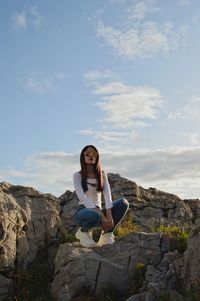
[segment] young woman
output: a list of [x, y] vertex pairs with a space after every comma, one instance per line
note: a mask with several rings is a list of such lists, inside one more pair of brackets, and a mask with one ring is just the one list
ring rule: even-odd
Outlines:
[[[96, 245], [92, 237], [92, 228], [101, 227], [102, 230], [100, 238], [97, 244], [99, 246], [106, 244], [110, 244], [114, 243], [114, 238], [113, 231], [128, 211], [129, 205], [128, 201], [126, 199], [122, 198], [112, 202], [111, 192], [106, 173], [102, 169], [100, 163], [98, 150], [92, 145], [86, 145], [81, 152], [80, 157], [81, 170], [79, 172], [75, 172], [73, 176], [74, 185], [76, 194], [79, 200], [79, 205], [75, 215], [75, 221], [80, 227], [76, 234], [75, 233], [76, 238], [80, 240], [80, 244], [85, 247], [93, 247]], [[101, 198], [103, 192], [105, 203], [105, 208], [102, 208]]]

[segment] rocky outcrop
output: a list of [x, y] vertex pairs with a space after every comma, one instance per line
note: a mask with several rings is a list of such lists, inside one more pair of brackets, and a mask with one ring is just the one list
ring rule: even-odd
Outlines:
[[[26, 269], [29, 264], [34, 260], [39, 250], [46, 248], [52, 239], [57, 233], [59, 225], [59, 212], [60, 206], [57, 198], [49, 194], [43, 194], [29, 187], [15, 186], [5, 182], [0, 184], [0, 273], [6, 275], [15, 269]], [[4, 276], [1, 276], [0, 281], [0, 300], [4, 300], [4, 295], [11, 289], [12, 281]]]
[[[176, 225], [181, 227], [192, 228], [194, 227], [194, 216], [190, 206], [192, 206], [193, 201], [184, 202], [184, 201], [175, 195], [158, 190], [154, 188], [145, 189], [133, 182], [125, 178], [121, 177], [117, 174], [108, 174], [109, 179], [111, 186], [113, 199], [124, 197], [128, 199], [130, 203], [130, 210], [133, 220], [136, 224], [140, 225], [141, 229], [145, 231], [150, 231], [154, 228], [161, 225]], [[199, 208], [200, 210], [200, 206], [198, 203]]]
[[[0, 184], [0, 301], [7, 300], [9, 295], [13, 294], [13, 280], [10, 272], [20, 269], [26, 270], [37, 258], [44, 248], [50, 262], [54, 261], [55, 269], [51, 285], [51, 293], [56, 300], [82, 300], [104, 300], [104, 295], [109, 296], [110, 300], [121, 301], [127, 299], [127, 301], [155, 301], [159, 300], [178, 301], [192, 301], [184, 298], [182, 293], [183, 289], [192, 290], [199, 285], [200, 273], [199, 263], [200, 259], [199, 255], [200, 239], [199, 231], [200, 217], [200, 200], [183, 200], [174, 195], [160, 191], [154, 188], [144, 189], [135, 183], [116, 174], [108, 174], [113, 200], [124, 197], [129, 201], [130, 205], [129, 215], [133, 222], [140, 227], [140, 233], [132, 233], [116, 241], [114, 245], [88, 249], [80, 247], [77, 242], [65, 243], [66, 236], [62, 233], [73, 235], [77, 228], [73, 219], [78, 202], [75, 192], [67, 190], [59, 199], [50, 194], [43, 194], [30, 187], [15, 186], [5, 182]], [[174, 248], [173, 241], [168, 235], [152, 233], [153, 229], [160, 225], [176, 225], [191, 232], [187, 250], [182, 255]], [[115, 292], [117, 297], [112, 297]]]
[[100, 300], [104, 300], [105, 294], [109, 294], [109, 287], [114, 288], [121, 296], [126, 290], [130, 290], [138, 285], [138, 282], [142, 279], [138, 279], [139, 272], [144, 271], [151, 266], [158, 266], [163, 260], [164, 254], [170, 251], [170, 242], [168, 238], [159, 234], [133, 233], [121, 239], [118, 239], [114, 245], [109, 245], [102, 247], [97, 247], [93, 249], [89, 249], [75, 246], [71, 244], [63, 244], [59, 246], [55, 261], [55, 275], [51, 290], [56, 300], [63, 301], [67, 301], [86, 291], [92, 295], [96, 295]]
[[179, 301], [200, 300], [198, 299], [184, 298], [184, 294], [180, 294], [195, 288], [199, 289], [200, 270], [199, 265], [199, 256], [200, 234], [198, 233], [189, 240], [189, 244], [185, 253], [181, 254], [176, 251], [171, 251], [171, 239], [166, 235], [151, 233], [132, 233], [125, 237], [117, 240], [114, 245], [93, 248], [92, 250], [68, 243], [60, 245], [57, 254], [55, 261], [55, 274], [51, 289], [52, 294], [56, 300], [65, 301], [76, 300], [76, 297], [81, 295], [96, 296], [96, 300], [104, 300], [106, 295], [111, 300], [116, 300], [111, 298], [114, 290], [118, 300], [124, 300], [127, 295], [127, 301], [154, 301], [158, 300]]

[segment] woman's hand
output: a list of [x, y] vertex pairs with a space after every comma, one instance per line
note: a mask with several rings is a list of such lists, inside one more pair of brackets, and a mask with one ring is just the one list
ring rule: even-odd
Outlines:
[[101, 217], [101, 226], [102, 230], [106, 231], [105, 232], [113, 228], [114, 226], [114, 224], [111, 211], [110, 209], [106, 210], [106, 215], [104, 215], [104, 214], [100, 209], [96, 208], [94, 210], [100, 213]]
[[105, 217], [105, 216], [102, 212], [101, 219], [101, 226], [104, 231], [107, 231], [113, 228], [114, 226], [114, 222], [112, 218], [113, 217]]
[[107, 217], [107, 226], [108, 230], [112, 229], [114, 226], [114, 222], [112, 218], [108, 219]]
[[107, 223], [108, 230], [112, 229], [114, 226], [114, 221], [113, 220], [112, 213], [111, 209], [107, 209], [106, 211], [106, 215]]

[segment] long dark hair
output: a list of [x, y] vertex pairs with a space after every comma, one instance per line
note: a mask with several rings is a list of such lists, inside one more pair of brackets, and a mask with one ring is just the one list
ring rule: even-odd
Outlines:
[[103, 189], [103, 185], [104, 185], [102, 169], [100, 163], [99, 157], [99, 153], [95, 146], [91, 145], [86, 145], [82, 150], [80, 156], [81, 171], [80, 171], [82, 178], [82, 186], [85, 193], [88, 189], [87, 184], [87, 170], [84, 156], [84, 152], [90, 147], [94, 149], [97, 153], [96, 162], [95, 160], [94, 168], [94, 172], [96, 176], [97, 182], [97, 186], [96, 190], [98, 191], [102, 191]]

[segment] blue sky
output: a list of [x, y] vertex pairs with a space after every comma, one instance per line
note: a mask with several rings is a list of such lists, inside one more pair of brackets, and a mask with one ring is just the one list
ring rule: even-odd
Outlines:
[[67, 189], [73, 190], [72, 174], [79, 169], [79, 153], [86, 144], [93, 144], [100, 150], [102, 167], [108, 172], [117, 173], [134, 181], [145, 188], [154, 187], [164, 191], [174, 193], [183, 198], [200, 198], [200, 127], [199, 123], [200, 105], [200, 87], [199, 83], [200, 73], [200, 3], [196, 0], [153, 0], [59, 1], [26, 1], [8, 0], [1, 4], [0, 17], [0, 38], [1, 42], [0, 71], [1, 88], [0, 93], [1, 116], [0, 120], [1, 132], [0, 180], [22, 185], [31, 186], [43, 192], [49, 192], [59, 197]]

